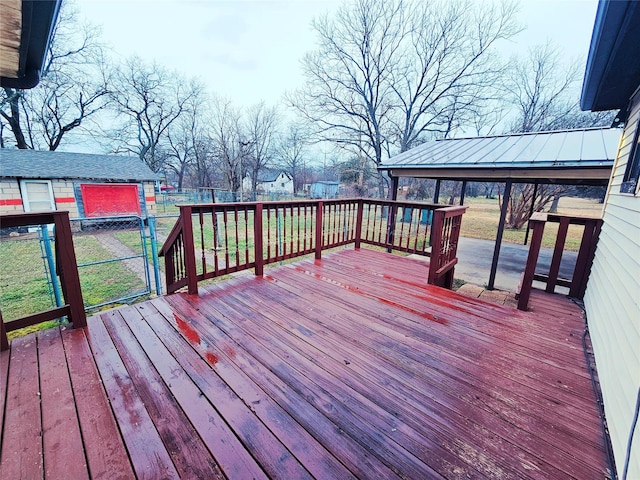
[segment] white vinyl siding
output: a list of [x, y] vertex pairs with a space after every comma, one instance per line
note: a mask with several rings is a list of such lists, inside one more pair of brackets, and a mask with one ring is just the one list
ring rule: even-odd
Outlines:
[[[620, 186], [625, 173], [640, 109], [640, 95], [636, 94], [621, 140], [618, 154], [609, 185], [603, 218], [604, 222], [584, 300], [605, 407], [605, 411], [615, 456], [616, 466], [620, 475], [624, 466], [627, 444], [634, 413], [638, 389], [640, 385], [640, 196], [626, 193], [620, 193]], [[640, 428], [637, 427], [627, 479], [640, 478]]]

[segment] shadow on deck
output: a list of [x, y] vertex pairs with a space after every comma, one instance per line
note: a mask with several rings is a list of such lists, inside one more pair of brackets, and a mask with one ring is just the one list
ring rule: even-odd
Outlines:
[[93, 316], [85, 329], [55, 329], [14, 340], [10, 350], [0, 355], [0, 407], [3, 412], [1, 467], [2, 478], [83, 478], [410, 478], [603, 478], [607, 471], [599, 414], [580, 342], [585, 321], [572, 303], [554, 295], [546, 311], [522, 312], [427, 285], [425, 262], [362, 249], [332, 252], [320, 261], [307, 260], [268, 270], [263, 278], [247, 276], [203, 287], [199, 297], [180, 293]]

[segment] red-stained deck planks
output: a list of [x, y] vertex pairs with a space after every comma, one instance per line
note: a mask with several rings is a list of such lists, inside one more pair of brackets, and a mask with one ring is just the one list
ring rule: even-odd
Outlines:
[[363, 249], [327, 253], [321, 261], [308, 260], [265, 271], [265, 278], [244, 276], [200, 288], [200, 296], [177, 294], [92, 316], [85, 330], [54, 330], [12, 342], [11, 351], [0, 354], [0, 406], [4, 404], [1, 478], [48, 478], [68, 464], [67, 478], [155, 478], [571, 478], [604, 478], [606, 462], [597, 408], [582, 350], [583, 317], [579, 308], [561, 297], [534, 293], [531, 298], [532, 313], [494, 305], [427, 285], [428, 263]]

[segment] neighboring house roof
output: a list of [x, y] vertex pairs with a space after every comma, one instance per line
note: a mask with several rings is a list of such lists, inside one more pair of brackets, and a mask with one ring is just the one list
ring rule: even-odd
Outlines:
[[121, 181], [134, 180], [132, 181], [159, 180], [160, 176], [156, 174], [143, 162], [139, 158], [130, 156], [104, 155], [51, 151], [0, 149], [0, 177], [42, 178], [93, 179], [100, 179]]
[[640, 74], [640, 2], [632, 0], [599, 0], [587, 63], [580, 104], [583, 110], [599, 111], [624, 108], [637, 87]]
[[337, 181], [315, 181], [317, 182], [313, 182], [312, 185], [316, 184], [325, 185], [332, 185], [339, 186], [339, 182]]
[[38, 84], [52, 34], [62, 0], [7, 0], [2, 3], [2, 14], [0, 18], [0, 85], [3, 87], [25, 89], [33, 88]]
[[418, 176], [432, 178], [462, 178], [470, 180], [511, 178], [515, 180], [540, 181], [575, 181], [582, 184], [586, 180], [607, 183], [614, 162], [621, 130], [608, 128], [583, 129], [465, 138], [436, 140], [422, 144], [383, 162], [380, 169], [391, 170], [393, 176]]
[[272, 169], [263, 169], [259, 171], [257, 181], [263, 183], [276, 181], [281, 174], [283, 174], [290, 180], [291, 178], [289, 174], [282, 170]]

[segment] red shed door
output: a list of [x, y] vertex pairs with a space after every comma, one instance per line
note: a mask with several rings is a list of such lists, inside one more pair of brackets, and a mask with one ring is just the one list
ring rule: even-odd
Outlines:
[[82, 184], [81, 189], [85, 215], [87, 217], [119, 216], [122, 215], [140, 215], [141, 213], [138, 185], [134, 184]]

